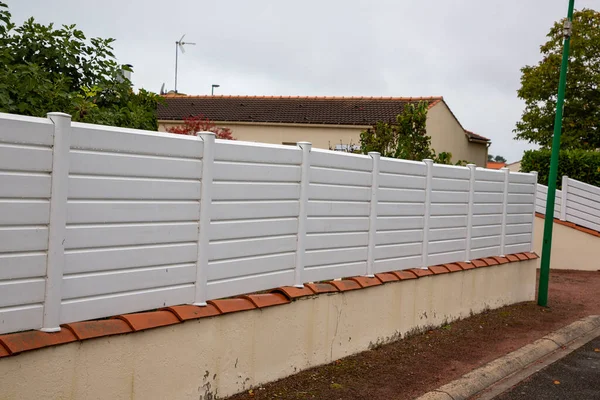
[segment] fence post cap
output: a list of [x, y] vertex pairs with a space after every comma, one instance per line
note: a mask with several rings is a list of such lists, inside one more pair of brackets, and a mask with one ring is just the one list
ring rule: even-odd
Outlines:
[[46, 114], [47, 118], [56, 117], [62, 117], [71, 119], [72, 117], [71, 115], [66, 113], [60, 112], [50, 112]]

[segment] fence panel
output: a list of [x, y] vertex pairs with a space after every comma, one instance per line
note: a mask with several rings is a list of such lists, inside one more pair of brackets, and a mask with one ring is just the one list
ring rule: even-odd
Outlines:
[[54, 129], [51, 120], [1, 114], [0, 125], [0, 333], [30, 329], [38, 329], [42, 327], [48, 240], [48, 226], [50, 215], [52, 152]]
[[433, 171], [431, 194], [430, 217], [428, 237], [429, 241], [428, 250], [427, 265], [433, 265], [466, 260], [467, 221], [470, 184], [470, 173], [469, 168], [434, 164]]
[[309, 188], [308, 192], [306, 249], [304, 277], [306, 281], [317, 281], [347, 276], [366, 274], [367, 255], [372, 174], [372, 157], [316, 149], [312, 149], [310, 155]]
[[215, 160], [213, 170], [209, 255], [207, 275], [207, 298], [212, 299], [293, 284], [299, 206], [301, 150], [295, 147], [222, 141], [218, 140], [215, 145]]
[[198, 138], [72, 123], [64, 274], [62, 290], [61, 323], [100, 317], [169, 305], [187, 303], [193, 301], [196, 264], [200, 192], [202, 166], [202, 143]]
[[537, 177], [535, 175], [515, 172], [509, 174], [509, 182], [508, 201], [506, 221], [505, 253], [508, 254], [530, 251], [533, 232], [533, 228], [534, 208], [536, 204], [535, 181]]
[[380, 162], [379, 188], [377, 210], [378, 208], [377, 228], [375, 248], [375, 272], [380, 272], [419, 267], [422, 262], [422, 249], [424, 218], [424, 207], [426, 179], [426, 167], [424, 163], [386, 158], [382, 158]]

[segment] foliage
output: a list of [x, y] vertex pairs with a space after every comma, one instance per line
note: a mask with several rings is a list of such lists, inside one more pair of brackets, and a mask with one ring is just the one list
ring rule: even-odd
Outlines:
[[[402, 113], [397, 116], [395, 125], [379, 121], [374, 127], [360, 133], [360, 152], [364, 154], [371, 152], [379, 152], [382, 157], [387, 157], [421, 161], [425, 159], [433, 159], [435, 163], [451, 164], [451, 153], [445, 152], [437, 154], [431, 147], [431, 137], [426, 134], [426, 124], [428, 105], [425, 101], [417, 104], [407, 104], [404, 108]], [[462, 159], [456, 164], [467, 164]]]
[[[588, 9], [574, 12], [566, 91], [561, 139], [561, 149], [582, 148], [592, 150], [600, 147], [600, 12]], [[518, 91], [518, 96], [525, 101], [525, 108], [521, 120], [516, 125], [516, 139], [523, 139], [546, 148], [550, 147], [552, 142], [558, 84], [563, 47], [563, 20], [554, 23], [547, 36], [549, 40], [541, 46], [542, 59], [536, 66], [526, 66], [522, 68], [521, 87]]]
[[[562, 176], [566, 175], [574, 179], [596, 186], [600, 186], [600, 152], [577, 149], [561, 150], [559, 154], [559, 158], [557, 180], [557, 187], [561, 187]], [[538, 182], [547, 186], [551, 154], [551, 149], [542, 149], [540, 150], [530, 150], [525, 152], [521, 162], [521, 171], [525, 172], [538, 171]]]
[[48, 112], [59, 111], [69, 113], [77, 121], [152, 130], [157, 130], [156, 108], [160, 96], [142, 89], [134, 93], [131, 82], [123, 76], [123, 71], [132, 71], [130, 66], [117, 64], [112, 49], [113, 39], [92, 38], [87, 41], [83, 32], [72, 25], [64, 25], [56, 30], [53, 24], [43, 25], [30, 18], [18, 27], [11, 21], [11, 15], [5, 3], [0, 2], [0, 111], [42, 117]]
[[506, 163], [507, 159], [500, 155], [498, 155], [494, 156], [490, 154], [488, 154], [488, 160], [489, 162], [493, 162]]
[[223, 128], [217, 127], [215, 123], [209, 119], [201, 115], [189, 117], [184, 119], [184, 124], [168, 128], [166, 130], [171, 133], [187, 135], [194, 135], [198, 132], [206, 131], [215, 133], [215, 137], [218, 139], [235, 140], [232, 135], [232, 131], [228, 128]]

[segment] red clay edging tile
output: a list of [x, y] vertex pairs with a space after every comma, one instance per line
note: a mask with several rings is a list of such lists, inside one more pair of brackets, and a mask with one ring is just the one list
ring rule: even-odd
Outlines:
[[330, 283], [325, 283], [321, 282], [323, 283], [310, 283], [305, 285], [315, 294], [329, 293], [338, 292], [338, 288]]
[[525, 253], [524, 253], [526, 257], [531, 260], [531, 259], [535, 259], [539, 258], [537, 254], [532, 252], [527, 252]]
[[447, 268], [449, 272], [458, 272], [463, 270], [463, 268], [461, 268], [461, 266], [456, 263], [451, 263], [449, 264], [443, 264], [443, 266]]
[[518, 253], [514, 255], [521, 261], [525, 261], [530, 259], [525, 255], [526, 254], [521, 253]]
[[412, 268], [414, 269], [410, 269], [406, 270], [409, 271], [415, 274], [419, 278], [431, 275], [433, 275], [433, 272], [428, 269]]
[[249, 300], [242, 298], [232, 298], [234, 299], [211, 300], [207, 303], [213, 305], [223, 314], [254, 309], [256, 308], [254, 304]]
[[70, 343], [76, 341], [77, 339], [73, 333], [68, 329], [61, 329], [59, 332], [49, 333], [38, 331], [29, 331], [13, 333], [0, 336], [0, 343], [11, 355], [26, 351], [52, 346], [62, 344]]
[[392, 271], [391, 273], [398, 277], [400, 281], [405, 280], [416, 279], [419, 277], [411, 270], [400, 270], [398, 271]]
[[345, 280], [335, 281], [331, 281], [330, 284], [334, 286], [341, 292], [354, 290], [361, 289], [361, 286], [356, 281], [348, 279], [343, 279]]
[[475, 268], [485, 267], [489, 265], [484, 261], [481, 259], [475, 259], [477, 260], [472, 260], [471, 263]]
[[510, 262], [515, 262], [519, 261], [519, 257], [518, 259], [515, 255], [510, 254], [505, 256]]
[[240, 298], [248, 299], [258, 308], [262, 308], [290, 303], [290, 300], [284, 295], [280, 293], [266, 293], [261, 294], [252, 294], [248, 295], [240, 296]]
[[382, 283], [386, 283], [390, 282], [399, 281], [399, 278], [395, 275], [392, 273], [380, 273], [375, 275]]
[[175, 315], [180, 321], [183, 321], [215, 316], [220, 314], [219, 310], [213, 305], [207, 303], [207, 306], [183, 305], [173, 306], [162, 308], [161, 310], [169, 311]]
[[431, 266], [427, 268], [435, 275], [449, 273], [449, 271], [445, 266], [441, 265], [437, 265], [435, 266]]
[[455, 264], [458, 264], [463, 270], [467, 270], [474, 269], [475, 267], [472, 263], [462, 262], [458, 262]]
[[303, 297], [310, 296], [314, 294], [310, 288], [306, 285], [302, 288], [298, 288], [293, 286], [289, 286], [281, 287], [271, 290], [271, 293], [281, 293], [285, 295], [288, 299], [292, 300]]
[[497, 265], [500, 263], [492, 257], [489, 258], [484, 258], [482, 259], [488, 266]]
[[0, 345], [0, 358], [5, 357], [10, 355], [10, 354], [6, 348], [1, 344]]
[[376, 277], [359, 276], [355, 277], [352, 277], [348, 279], [356, 282], [363, 288], [364, 288], [381, 285], [382, 284], [380, 280]]
[[106, 336], [108, 336], [133, 332], [133, 330], [126, 321], [119, 319], [106, 319], [102, 320], [97, 320], [69, 323], [61, 326], [71, 331], [78, 340], [84, 340]]
[[495, 256], [490, 257], [495, 260], [500, 264], [503, 264], [511, 262], [505, 257]]
[[113, 317], [124, 321], [135, 331], [139, 331], [168, 325], [177, 324], [181, 322], [175, 314], [166, 310], [156, 311], [137, 313], [120, 315]]

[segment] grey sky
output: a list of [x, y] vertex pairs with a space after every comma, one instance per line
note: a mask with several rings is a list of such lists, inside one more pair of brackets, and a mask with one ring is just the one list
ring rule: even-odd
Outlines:
[[[300, 1], [272, 0], [171, 1], [141, 0], [108, 0], [91, 2], [78, 0], [6, 0], [17, 24], [31, 15], [43, 23], [76, 24], [87, 36], [114, 37], [117, 61], [134, 65], [133, 80], [136, 86], [158, 91], [162, 83], [169, 89], [173, 89], [175, 41], [186, 32], [186, 39], [198, 45], [189, 47], [180, 60], [178, 90], [188, 94], [208, 94], [212, 83], [220, 84], [217, 94], [248, 95], [422, 96], [442, 95], [465, 128], [493, 139], [490, 154], [502, 154], [510, 161], [519, 160], [524, 150], [533, 147], [525, 142], [514, 142], [512, 130], [522, 111], [523, 103], [516, 97], [522, 65], [537, 63], [540, 58], [539, 49], [552, 23], [566, 14], [568, 0], [371, 0], [308, 0]], [[576, 8], [598, 8], [598, 0], [577, 0]]]

